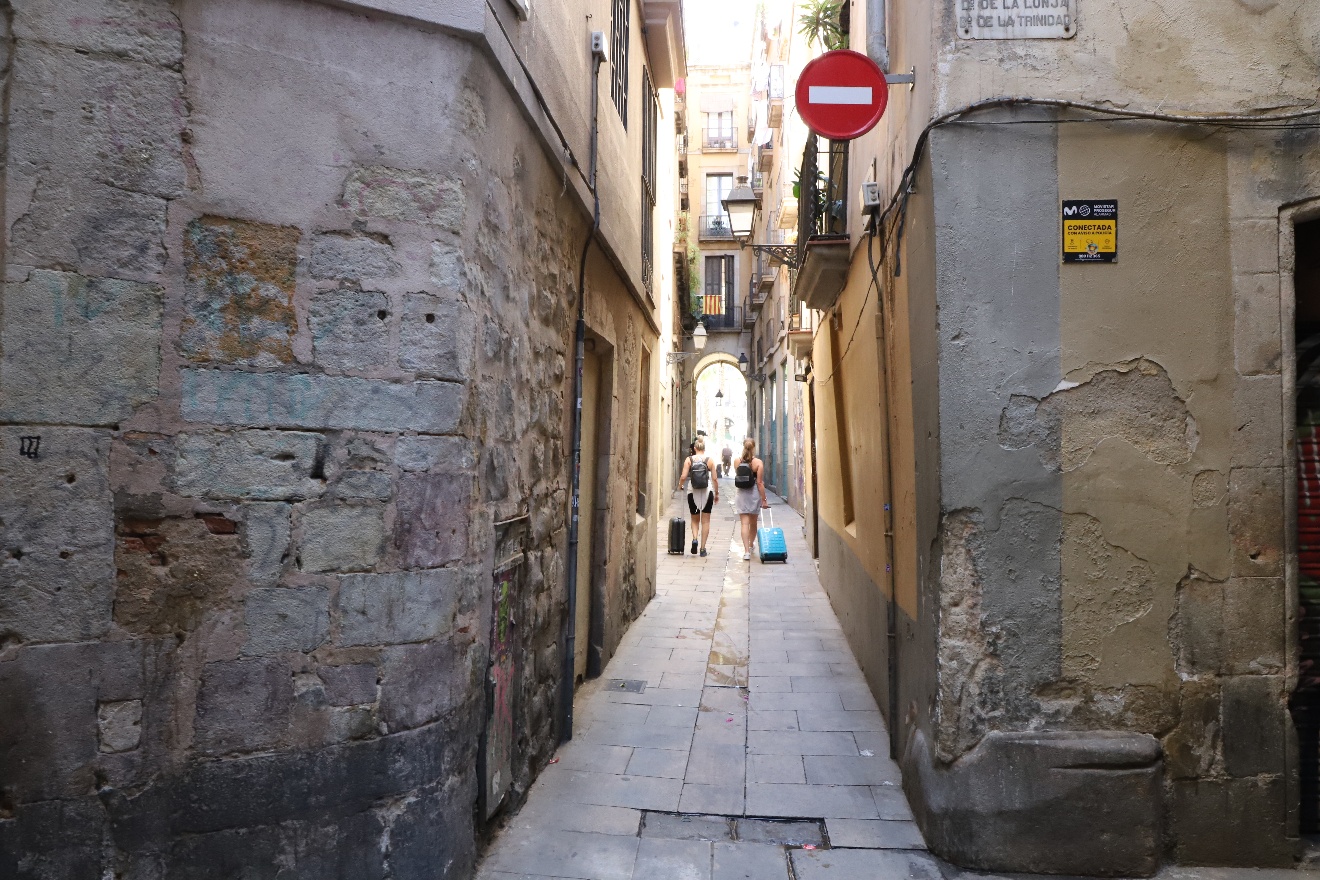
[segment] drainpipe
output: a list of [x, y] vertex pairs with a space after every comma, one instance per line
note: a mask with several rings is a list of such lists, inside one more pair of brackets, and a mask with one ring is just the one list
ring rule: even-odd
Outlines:
[[[604, 53], [593, 49], [592, 86], [592, 117], [589, 174], [589, 185], [593, 195], [593, 221], [581, 254], [577, 294], [577, 317], [575, 333], [575, 352], [572, 473], [569, 532], [565, 579], [567, 591], [568, 611], [561, 688], [561, 742], [571, 740], [573, 731], [573, 706], [575, 675], [575, 657], [580, 495], [582, 436], [583, 375], [585, 352], [585, 273], [587, 257], [600, 225], [600, 200], [597, 188], [597, 146], [598, 134], [599, 72]], [[593, 46], [603, 46], [603, 35], [593, 35]]]
[[887, 496], [883, 504], [883, 516], [886, 563], [890, 584], [890, 594], [887, 605], [887, 700], [890, 759], [898, 760], [899, 727], [898, 710], [899, 662], [897, 616], [898, 611], [897, 594], [896, 561], [894, 557], [894, 494], [892, 460], [892, 444], [894, 433], [892, 414], [892, 372], [890, 366], [886, 307], [884, 289], [880, 283], [872, 253], [872, 247], [881, 219], [873, 215], [867, 244], [869, 265], [872, 271], [877, 295], [877, 319], [876, 328], [878, 355], [885, 380], [880, 390], [882, 417], [885, 428], [885, 435], [881, 453]]

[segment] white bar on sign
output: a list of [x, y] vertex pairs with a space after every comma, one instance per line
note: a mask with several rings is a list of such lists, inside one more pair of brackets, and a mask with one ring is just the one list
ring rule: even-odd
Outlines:
[[872, 87], [810, 86], [808, 99], [811, 104], [869, 105], [873, 102], [872, 95]]

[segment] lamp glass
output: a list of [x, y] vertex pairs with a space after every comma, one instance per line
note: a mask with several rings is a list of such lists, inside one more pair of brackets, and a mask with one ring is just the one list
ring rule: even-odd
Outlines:
[[696, 351], [700, 351], [704, 349], [707, 341], [707, 333], [704, 324], [698, 323], [693, 333], [693, 343]]
[[750, 365], [745, 353], [740, 353], [738, 360], [738, 366], [741, 372], [746, 374]]
[[731, 232], [735, 239], [743, 242], [750, 240], [755, 221], [755, 215], [761, 203], [745, 177], [739, 177], [737, 184], [721, 202], [729, 218]]

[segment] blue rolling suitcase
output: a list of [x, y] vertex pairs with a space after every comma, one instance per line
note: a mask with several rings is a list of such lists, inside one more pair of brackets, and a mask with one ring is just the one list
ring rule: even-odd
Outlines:
[[769, 526], [758, 527], [757, 534], [757, 540], [760, 562], [787, 562], [787, 550], [785, 536], [783, 530], [773, 525], [773, 517], [771, 512], [768, 508], [764, 513]]

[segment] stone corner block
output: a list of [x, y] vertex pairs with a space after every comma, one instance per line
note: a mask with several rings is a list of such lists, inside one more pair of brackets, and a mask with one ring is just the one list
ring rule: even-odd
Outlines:
[[471, 471], [475, 467], [476, 457], [471, 442], [464, 437], [454, 436], [445, 437], [409, 435], [397, 438], [394, 460], [403, 471], [418, 472], [432, 471], [446, 473], [462, 473]]
[[368, 166], [354, 169], [345, 180], [342, 200], [343, 206], [359, 217], [434, 225], [453, 232], [461, 231], [466, 211], [466, 199], [460, 179], [430, 172], [400, 169], [383, 166]]
[[284, 227], [225, 217], [205, 216], [191, 221], [184, 232], [185, 309], [179, 342], [181, 352], [193, 362], [276, 367], [294, 362], [293, 340], [298, 327], [293, 301], [301, 231], [295, 227]]
[[352, 289], [336, 289], [317, 293], [312, 299], [308, 313], [308, 324], [311, 332], [315, 361], [326, 369], [341, 371], [362, 371], [383, 366], [388, 359], [390, 310], [388, 297], [381, 291]]
[[1229, 534], [1231, 545], [1231, 569], [1233, 577], [1268, 577], [1281, 575], [1284, 540], [1284, 500], [1282, 467], [1241, 467], [1230, 470], [1228, 500]]
[[1092, 875], [1149, 876], [1158, 869], [1164, 844], [1161, 746], [1153, 737], [1135, 733], [1099, 731], [1027, 733], [991, 732], [971, 751], [951, 765], [937, 764], [922, 732], [917, 732], [904, 761], [905, 786], [912, 798], [913, 810], [932, 852], [959, 865], [983, 871]]
[[70, 423], [112, 425], [128, 417], [135, 408], [156, 398], [159, 379], [163, 292], [159, 286], [124, 280], [86, 277], [62, 272], [33, 270], [25, 282], [4, 284], [0, 345], [0, 421]]
[[248, 656], [257, 656], [288, 651], [310, 652], [325, 642], [329, 631], [329, 590], [323, 587], [303, 587], [299, 588], [257, 588], [246, 595], [244, 602], [244, 621], [248, 637], [242, 653]]
[[328, 232], [313, 236], [309, 271], [313, 278], [324, 280], [336, 280], [359, 281], [390, 276], [398, 273], [401, 268], [394, 255], [394, 249], [386, 238], [350, 232]]
[[400, 335], [399, 363], [402, 368], [423, 376], [455, 381], [465, 381], [471, 375], [474, 352], [474, 318], [468, 306], [456, 298], [426, 293], [412, 293], [404, 296]]
[[466, 585], [467, 574], [457, 568], [380, 574], [354, 574], [341, 577], [337, 609], [340, 617], [340, 643], [345, 646], [381, 645], [420, 642], [436, 638], [449, 631]]
[[306, 511], [301, 518], [301, 538], [299, 554], [303, 570], [313, 572], [363, 571], [373, 568], [384, 555], [385, 529], [382, 509], [378, 507], [346, 506], [337, 504]]
[[399, 432], [412, 431], [437, 434], [456, 434], [467, 399], [467, 388], [461, 384], [441, 381], [393, 382], [382, 380], [312, 374], [255, 373], [204, 369], [185, 369], [182, 378], [182, 413], [184, 420], [212, 424]]
[[208, 432], [180, 435], [176, 444], [175, 485], [179, 494], [220, 499], [266, 501], [300, 500], [319, 497], [325, 490], [324, 482], [311, 476], [323, 454], [321, 436], [313, 433], [277, 431], [247, 430], [231, 432]]
[[100, 751], [104, 753], [116, 753], [130, 751], [137, 748], [141, 740], [142, 700], [128, 700], [126, 701], [105, 702], [98, 704], [98, 727]]

